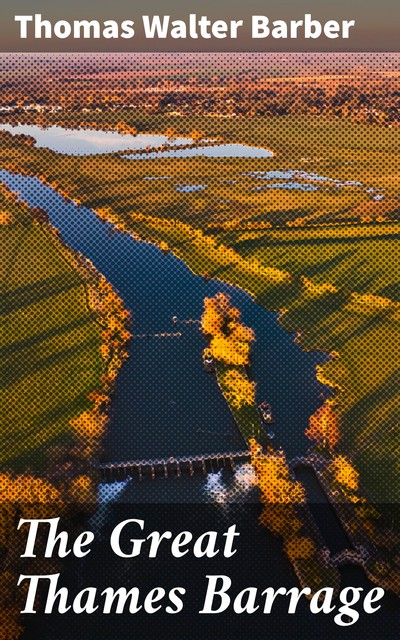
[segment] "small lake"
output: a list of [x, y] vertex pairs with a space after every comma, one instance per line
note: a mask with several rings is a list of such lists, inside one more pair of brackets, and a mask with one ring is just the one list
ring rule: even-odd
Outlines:
[[194, 148], [170, 150], [146, 153], [147, 154], [140, 154], [124, 155], [125, 159], [141, 160], [163, 158], [174, 158], [176, 159], [198, 157], [215, 158], [270, 158], [274, 155], [270, 150], [263, 148], [250, 146], [242, 144], [218, 144], [214, 145], [201, 146]]
[[315, 173], [310, 173], [300, 170], [286, 170], [282, 171], [278, 170], [273, 170], [269, 171], [257, 171], [244, 174], [262, 180], [286, 180], [290, 181], [294, 178], [311, 181], [324, 182], [340, 182], [339, 180], [335, 180]]
[[207, 189], [207, 185], [177, 185], [175, 188], [177, 192], [184, 193], [203, 191]]
[[[174, 147], [193, 144], [192, 138], [179, 137], [169, 138], [165, 135], [153, 134], [140, 134], [136, 135], [124, 134], [117, 131], [105, 131], [89, 129], [68, 129], [58, 126], [53, 126], [46, 128], [36, 125], [20, 125], [0, 124], [0, 128], [13, 134], [23, 134], [31, 136], [36, 139], [36, 146], [50, 149], [58, 153], [73, 155], [89, 155], [129, 150], [136, 151], [143, 150], [147, 148], [155, 148], [154, 152], [148, 152], [144, 154], [134, 154], [122, 156], [127, 159], [146, 160], [160, 158], [187, 158], [200, 156], [212, 158], [233, 158], [237, 157], [250, 158], [268, 158], [273, 156], [272, 152], [266, 149], [240, 144], [212, 144], [184, 149], [174, 149]], [[170, 149], [156, 151], [163, 145], [169, 145]]]
[[307, 191], [305, 192], [315, 191], [319, 188], [313, 184], [300, 183], [289, 181], [291, 182], [275, 183], [266, 185], [253, 188], [253, 190], [258, 191], [263, 191], [267, 189], [275, 189], [294, 190]]
[[[7, 124], [0, 124], [0, 128], [15, 134], [24, 134], [36, 138], [36, 146], [48, 148], [56, 152], [71, 155], [88, 155], [106, 153], [125, 150], [139, 150], [148, 147], [157, 148], [164, 144], [169, 144], [169, 139], [166, 135], [146, 134], [139, 134], [135, 136], [114, 131], [106, 131], [86, 129], [68, 129], [57, 126], [52, 126], [48, 128], [43, 128], [37, 125], [22, 125], [14, 126]], [[176, 138], [172, 144], [192, 144], [192, 138]]]

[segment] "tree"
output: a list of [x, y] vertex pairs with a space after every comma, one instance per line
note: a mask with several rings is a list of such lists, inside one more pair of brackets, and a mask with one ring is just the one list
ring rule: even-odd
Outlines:
[[210, 346], [210, 350], [212, 355], [216, 360], [220, 360], [229, 365], [245, 365], [249, 363], [250, 349], [250, 343], [255, 340], [254, 331], [240, 322], [241, 315], [239, 310], [232, 305], [230, 297], [221, 292], [212, 298], [205, 298], [204, 303], [204, 312], [202, 317], [201, 326], [203, 333], [211, 337]]
[[233, 369], [233, 370], [228, 371], [224, 377], [224, 384], [227, 388], [226, 395], [230, 403], [235, 407], [239, 409], [245, 405], [252, 405], [255, 401], [255, 383], [249, 380], [244, 374], [237, 370]]
[[315, 441], [320, 446], [327, 446], [331, 451], [336, 447], [340, 439], [340, 434], [339, 421], [332, 405], [326, 402], [310, 417], [309, 426], [305, 433], [308, 438]]
[[359, 474], [354, 468], [348, 459], [345, 456], [341, 455], [335, 458], [329, 467], [329, 470], [333, 473], [335, 480], [346, 488], [352, 491], [357, 491], [359, 486]]
[[105, 414], [96, 410], [88, 411], [82, 413], [76, 418], [72, 420], [70, 424], [80, 437], [87, 438], [99, 437], [99, 436], [103, 435], [108, 418]]
[[201, 321], [201, 325], [203, 333], [212, 336], [214, 336], [221, 333], [224, 321], [224, 315], [219, 312], [217, 300], [214, 298], [204, 298], [204, 312]]
[[190, 134], [190, 137], [193, 141], [195, 143], [199, 142], [200, 140], [204, 138], [204, 133], [198, 130], [194, 129]]
[[236, 341], [224, 335], [215, 335], [210, 342], [210, 349], [213, 356], [216, 360], [221, 360], [226, 364], [239, 366], [248, 364], [249, 361], [250, 347], [248, 343]]
[[285, 550], [287, 554], [290, 561], [298, 559], [306, 560], [310, 558], [314, 555], [316, 551], [316, 547], [312, 540], [306, 536], [296, 536], [291, 538], [286, 542], [285, 546]]

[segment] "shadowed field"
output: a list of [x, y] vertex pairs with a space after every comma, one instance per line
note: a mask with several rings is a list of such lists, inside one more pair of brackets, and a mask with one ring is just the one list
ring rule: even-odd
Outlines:
[[0, 399], [3, 410], [0, 432], [0, 464], [5, 467], [14, 458], [13, 466], [41, 466], [46, 463], [42, 453], [43, 445], [64, 440], [72, 432], [68, 422], [89, 405], [88, 394], [99, 386], [104, 366], [100, 355], [101, 329], [94, 314], [89, 308], [87, 298], [87, 284], [74, 263], [72, 255], [52, 233], [47, 225], [37, 221], [23, 204], [16, 203], [3, 188], [0, 193], [2, 211], [10, 213], [8, 223], [0, 225], [0, 241], [2, 248], [2, 259], [0, 265], [0, 310], [2, 329], [0, 341]]

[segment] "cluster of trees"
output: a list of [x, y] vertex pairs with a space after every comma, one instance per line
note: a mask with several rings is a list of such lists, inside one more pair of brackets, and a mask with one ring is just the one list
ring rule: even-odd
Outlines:
[[142, 61], [134, 68], [122, 61], [117, 65], [105, 68], [101, 60], [85, 64], [81, 59], [74, 61], [40, 60], [40, 74], [37, 59], [8, 59], [6, 63], [9, 74], [2, 76], [0, 105], [16, 114], [28, 111], [39, 116], [48, 111], [86, 112], [129, 111], [135, 119], [138, 108], [153, 113], [177, 113], [185, 115], [217, 115], [222, 117], [239, 116], [284, 116], [292, 114], [323, 115], [338, 118], [346, 118], [358, 122], [391, 124], [400, 122], [400, 95], [398, 89], [398, 64], [395, 58], [383, 55], [372, 58], [361, 57], [349, 66], [347, 58], [325, 58], [325, 62], [296, 57], [291, 61], [262, 58], [255, 63], [244, 56], [239, 67], [224, 62], [222, 70], [219, 59], [210, 60], [210, 65], [193, 67], [192, 59], [178, 65], [172, 56], [167, 63], [156, 58], [151, 62]]
[[285, 551], [290, 561], [294, 562], [298, 560], [308, 560], [313, 557], [316, 552], [317, 552], [317, 548], [314, 542], [307, 536], [297, 535], [286, 540], [284, 545]]
[[303, 524], [298, 515], [298, 507], [306, 504], [306, 496], [301, 483], [292, 479], [284, 454], [271, 453], [263, 454], [262, 447], [254, 439], [250, 439], [249, 443], [252, 454], [252, 464], [255, 470], [261, 494], [261, 500], [263, 508], [260, 518], [260, 523], [277, 536], [283, 537], [286, 554], [291, 562], [296, 562], [300, 560], [308, 560], [318, 551], [314, 542], [304, 531]]
[[251, 342], [255, 340], [254, 332], [251, 328], [247, 327], [240, 321], [241, 315], [239, 310], [232, 305], [230, 297], [222, 292], [217, 294], [214, 298], [205, 298], [204, 303], [204, 312], [201, 321], [201, 326], [203, 333], [210, 337], [210, 343], [209, 348], [213, 358], [228, 365], [245, 365], [249, 364], [250, 351]]
[[252, 463], [258, 478], [258, 484], [261, 491], [263, 504], [268, 505], [294, 505], [305, 504], [306, 500], [305, 493], [301, 483], [292, 479], [290, 473], [286, 458], [283, 453], [263, 453], [262, 448], [254, 439], [250, 439], [249, 443], [252, 454]]
[[[17, 195], [8, 190], [6, 187], [0, 184], [0, 225], [7, 225], [13, 222], [17, 219], [19, 213], [25, 216], [27, 208], [25, 204], [18, 201]], [[0, 133], [0, 145], [1, 143], [1, 131]]]
[[[125, 345], [130, 336], [127, 326], [130, 314], [124, 307], [122, 301], [104, 277], [99, 275], [91, 263], [80, 256], [71, 253], [70, 258], [87, 283], [87, 301], [102, 327], [102, 341], [100, 349], [103, 360], [102, 388], [91, 392], [87, 398], [91, 407], [70, 421], [71, 433], [76, 436], [70, 444], [58, 445], [48, 449], [48, 463], [38, 476], [28, 471], [18, 474], [7, 472], [0, 473], [0, 556], [1, 560], [0, 589], [0, 640], [17, 640], [23, 632], [19, 611], [23, 609], [24, 588], [16, 588], [17, 576], [23, 571], [20, 566], [20, 547], [23, 536], [17, 532], [15, 524], [19, 518], [41, 518], [62, 517], [69, 523], [77, 513], [92, 512], [97, 500], [96, 482], [88, 470], [88, 462], [97, 453], [107, 422], [106, 407], [109, 402], [109, 394], [120, 367], [127, 356]], [[34, 560], [30, 565], [31, 573], [54, 573], [54, 567], [38, 566], [36, 572]], [[47, 223], [24, 205], [21, 213], [31, 216], [37, 224]], [[0, 206], [8, 195], [0, 190]], [[20, 206], [14, 205], [15, 212]]]
[[115, 126], [115, 130], [122, 134], [136, 136], [138, 132], [136, 127], [128, 125], [120, 120]]
[[[130, 319], [129, 311], [125, 309], [122, 301], [112, 287], [104, 277], [97, 273], [96, 284], [88, 287], [88, 300], [90, 306], [100, 319], [103, 327], [102, 334], [103, 341], [100, 349], [102, 357], [106, 364], [106, 372], [103, 377], [103, 383], [106, 391], [109, 391], [114, 382], [123, 363], [128, 356], [124, 347], [131, 335], [127, 328], [127, 324]], [[85, 262], [91, 267], [90, 261]]]
[[[7, 225], [14, 221], [15, 215], [12, 209], [12, 204], [8, 198], [8, 192], [5, 188], [0, 185], [0, 225]], [[6, 206], [2, 209], [3, 200]]]
[[326, 402], [310, 417], [309, 426], [306, 431], [306, 435], [309, 439], [314, 441], [318, 446], [325, 447], [332, 451], [335, 449], [340, 440], [340, 427], [339, 418], [331, 403]]
[[[24, 547], [24, 537], [15, 527], [20, 518], [33, 519], [62, 517], [68, 520], [80, 510], [80, 505], [89, 503], [96, 504], [96, 488], [92, 479], [86, 475], [77, 476], [70, 482], [65, 481], [56, 486], [48, 478], [35, 476], [28, 473], [18, 475], [4, 471], [0, 476], [0, 555], [2, 562], [0, 577], [0, 640], [18, 640], [24, 631], [20, 612], [24, 607], [27, 586], [17, 587], [18, 575], [25, 572], [26, 566], [20, 558]], [[37, 559], [30, 560], [30, 572], [41, 574], [51, 573], [61, 569], [54, 559], [44, 559], [38, 555]]]
[[[108, 417], [105, 410], [109, 402], [109, 394], [114, 384], [120, 368], [128, 356], [125, 346], [131, 335], [127, 328], [130, 317], [129, 312], [125, 309], [122, 301], [112, 287], [104, 277], [96, 273], [96, 285], [88, 284], [88, 299], [90, 307], [94, 310], [102, 325], [102, 340], [100, 351], [104, 364], [104, 373], [102, 377], [103, 389], [92, 391], [88, 397], [92, 407], [71, 420], [70, 425], [78, 439], [80, 456], [86, 459], [93, 457], [98, 449], [108, 423]], [[80, 477], [72, 489], [72, 495], [80, 497], [83, 504], [88, 493], [88, 485]], [[89, 261], [85, 260], [86, 267], [92, 268]]]
[[122, 86], [113, 91], [111, 78], [90, 86], [77, 80], [66, 85], [60, 83], [61, 78], [51, 77], [51, 84], [45, 74], [40, 74], [40, 79], [35, 82], [13, 84], [7, 87], [3, 86], [1, 105], [16, 114], [30, 110], [39, 120], [45, 112], [55, 108], [70, 111], [99, 112], [113, 110], [119, 111], [142, 108], [155, 113], [177, 112], [183, 115], [206, 115], [260, 117], [286, 116], [291, 114], [320, 115], [372, 124], [399, 124], [400, 98], [393, 80], [367, 77], [361, 81], [357, 79], [341, 82], [319, 76], [286, 80], [279, 79], [264, 81], [258, 78], [249, 83], [243, 78], [234, 83], [226, 82], [212, 87], [212, 80], [206, 78], [207, 85], [194, 78], [182, 85], [182, 79], [177, 79], [176, 83], [159, 86], [156, 92], [148, 79], [144, 78], [138, 83]]
[[253, 405], [255, 402], [255, 395], [256, 383], [249, 380], [245, 373], [236, 369], [231, 369], [224, 375], [224, 392], [229, 404], [238, 409], [240, 409], [246, 405]]
[[333, 475], [334, 480], [341, 485], [347, 490], [354, 492], [358, 491], [359, 485], [359, 474], [348, 459], [342, 455], [335, 457], [327, 470]]

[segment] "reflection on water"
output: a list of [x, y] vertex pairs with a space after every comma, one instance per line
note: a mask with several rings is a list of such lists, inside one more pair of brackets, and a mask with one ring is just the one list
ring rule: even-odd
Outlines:
[[191, 192], [202, 191], [206, 189], [208, 187], [205, 185], [177, 185], [175, 188], [177, 192], [183, 193], [187, 193]]
[[309, 173], [305, 171], [299, 170], [287, 170], [283, 171], [277, 170], [273, 170], [269, 171], [257, 171], [245, 174], [258, 179], [267, 180], [290, 180], [294, 178], [305, 180], [328, 182], [340, 182], [331, 178], [325, 177], [315, 173]]
[[[122, 157], [129, 159], [186, 158], [200, 156], [214, 158], [232, 158], [236, 157], [253, 158], [268, 158], [273, 156], [272, 152], [267, 149], [240, 144], [208, 144], [204, 146], [177, 149], [173, 147], [184, 145], [193, 145], [193, 139], [182, 137], [170, 138], [165, 135], [153, 134], [140, 134], [136, 135], [124, 134], [117, 131], [105, 131], [89, 129], [67, 129], [56, 125], [46, 128], [36, 125], [20, 125], [0, 124], [0, 128], [15, 134], [23, 134], [31, 136], [36, 139], [36, 146], [48, 148], [56, 152], [72, 155], [86, 155], [115, 152], [125, 150], [139, 150], [150, 149], [149, 153], [126, 155]], [[163, 146], [168, 147], [164, 150], [158, 152], [156, 149]]]
[[[48, 148], [59, 153], [74, 155], [85, 155], [106, 153], [124, 150], [146, 149], [146, 147], [158, 147], [168, 143], [169, 139], [166, 135], [146, 134], [139, 134], [135, 136], [128, 134], [123, 134], [116, 131], [106, 131], [86, 129], [68, 129], [58, 126], [52, 126], [48, 128], [43, 128], [37, 125], [19, 125], [14, 127], [8, 124], [1, 124], [0, 128], [15, 134], [23, 134], [33, 136], [36, 140], [36, 146]], [[192, 138], [176, 138], [173, 144], [192, 144]]]
[[139, 160], [163, 158], [188, 158], [201, 156], [211, 158], [234, 158], [238, 157], [245, 158], [271, 158], [274, 154], [269, 150], [264, 148], [254, 147], [242, 144], [217, 144], [192, 148], [171, 150], [148, 153], [141, 155], [126, 155], [125, 158]]
[[295, 189], [303, 191], [317, 191], [317, 186], [310, 184], [301, 183], [293, 182], [284, 182], [282, 183], [276, 183], [270, 184], [260, 187], [255, 187], [253, 190], [261, 191], [267, 189], [283, 189], [290, 190]]
[[99, 505], [106, 505], [117, 500], [119, 495], [124, 491], [126, 487], [132, 480], [132, 478], [128, 478], [122, 481], [117, 481], [110, 483], [100, 483], [98, 486], [98, 493], [97, 497]]

